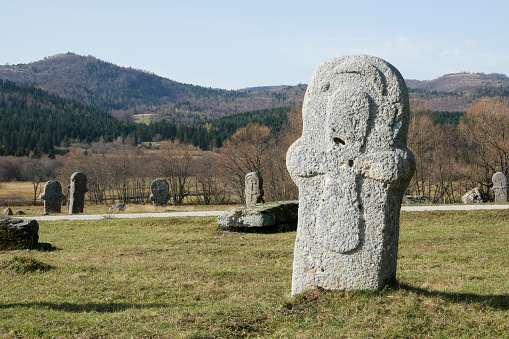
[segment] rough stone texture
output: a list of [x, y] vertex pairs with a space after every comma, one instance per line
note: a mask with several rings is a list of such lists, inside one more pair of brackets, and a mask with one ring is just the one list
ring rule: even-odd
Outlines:
[[239, 232], [268, 233], [266, 232], [279, 232], [295, 230], [297, 226], [298, 208], [298, 201], [284, 201], [282, 202], [272, 202], [264, 204], [259, 204], [248, 206], [242, 206], [230, 211], [226, 212], [218, 217], [217, 222], [220, 229]]
[[44, 200], [44, 214], [57, 213], [61, 213], [61, 208], [62, 202], [67, 198], [62, 193], [62, 189], [61, 184], [57, 181], [48, 181], [45, 185], [43, 193], [38, 197]]
[[405, 195], [403, 198], [402, 203], [405, 204], [431, 204], [432, 202], [430, 198], [426, 196], [420, 195]]
[[483, 203], [487, 201], [487, 199], [486, 195], [481, 192], [479, 188], [478, 189], [477, 187], [472, 189], [466, 193], [462, 196], [462, 202], [466, 204], [477, 203]]
[[503, 172], [498, 172], [493, 175], [492, 179], [493, 185], [494, 199], [495, 203], [504, 203], [508, 201], [508, 199], [507, 178]]
[[37, 247], [39, 238], [38, 234], [39, 226], [37, 221], [28, 219], [11, 218], [0, 216], [0, 250], [8, 250], [31, 249]]
[[125, 204], [121, 203], [119, 203], [110, 207], [108, 211], [110, 213], [118, 212], [126, 210], [125, 209]]
[[150, 200], [154, 202], [154, 206], [161, 207], [167, 206], [167, 203], [169, 199], [169, 185], [166, 179], [162, 178], [159, 178], [154, 180], [151, 184], [151, 191]]
[[265, 202], [264, 198], [263, 181], [262, 177], [256, 172], [249, 172], [245, 177], [245, 195], [246, 205], [249, 206], [256, 204], [263, 203]]
[[299, 188], [299, 206], [298, 225], [293, 267], [292, 295], [316, 287], [333, 290], [342, 289], [379, 289], [394, 279], [396, 274], [400, 209], [403, 195], [415, 170], [415, 161], [413, 155], [406, 147], [409, 113], [409, 102], [407, 89], [403, 78], [395, 68], [383, 60], [372, 56], [356, 55], [327, 60], [316, 69], [309, 83], [303, 106], [303, 134], [289, 149], [287, 155], [287, 167], [293, 179]]
[[9, 207], [7, 207], [3, 210], [2, 215], [6, 216], [11, 215], [13, 215], [12, 209]]
[[71, 175], [71, 182], [68, 188], [70, 193], [69, 204], [69, 214], [83, 213], [84, 203], [84, 199], [85, 193], [89, 191], [86, 187], [87, 182], [87, 178], [85, 174], [81, 172], [76, 172]]

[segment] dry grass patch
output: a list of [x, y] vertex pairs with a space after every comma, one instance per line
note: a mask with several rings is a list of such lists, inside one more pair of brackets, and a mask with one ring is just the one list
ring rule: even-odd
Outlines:
[[13, 255], [29, 257], [54, 268], [47, 271], [35, 271], [20, 275], [9, 270], [0, 270], [0, 337], [87, 337], [239, 338], [256, 337], [279, 338], [339, 337], [350, 338], [425, 338], [429, 337], [494, 338], [505, 337], [509, 331], [509, 225], [509, 211], [403, 212], [402, 217], [398, 284], [382, 291], [370, 292], [329, 292], [318, 289], [290, 298], [293, 251], [295, 233], [271, 234], [225, 234], [216, 230], [215, 218], [189, 218], [109, 219], [90, 221], [41, 222], [40, 241], [50, 243], [59, 249], [51, 252], [0, 253], [0, 261], [9, 260]]

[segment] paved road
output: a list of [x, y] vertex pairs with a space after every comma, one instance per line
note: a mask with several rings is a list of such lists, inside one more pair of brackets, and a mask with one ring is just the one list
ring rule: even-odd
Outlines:
[[[58, 215], [36, 216], [25, 217], [31, 219], [35, 219], [39, 221], [50, 220], [96, 220], [108, 218], [139, 218], [162, 217], [175, 217], [198, 216], [218, 216], [224, 212], [222, 211], [197, 211], [193, 212], [177, 212], [155, 213], [131, 213], [92, 215], [78, 214], [70, 215], [62, 214]], [[459, 210], [497, 209], [509, 209], [509, 204], [499, 205], [494, 205], [477, 204], [473, 205], [440, 205], [418, 206], [403, 206], [402, 211], [436, 211]]]
[[39, 221], [50, 220], [95, 220], [111, 218], [139, 218], [162, 217], [175, 217], [198, 216], [218, 216], [224, 212], [222, 211], [197, 211], [193, 212], [176, 212], [154, 213], [132, 213], [110, 214], [86, 215], [85, 214], [61, 215], [32, 216], [25, 218], [34, 219]]
[[473, 205], [440, 205], [418, 206], [402, 206], [401, 210], [404, 211], [442, 211], [463, 210], [480, 210], [485, 209], [483, 210], [492, 209], [509, 209], [509, 204], [498, 205], [480, 204]]

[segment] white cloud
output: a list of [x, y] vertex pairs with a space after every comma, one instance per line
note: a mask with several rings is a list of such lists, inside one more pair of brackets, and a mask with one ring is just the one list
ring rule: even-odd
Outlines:
[[448, 49], [442, 50], [442, 51], [438, 53], [438, 55], [443, 56], [455, 56], [460, 55], [460, 52], [458, 48], [454, 48], [452, 49]]

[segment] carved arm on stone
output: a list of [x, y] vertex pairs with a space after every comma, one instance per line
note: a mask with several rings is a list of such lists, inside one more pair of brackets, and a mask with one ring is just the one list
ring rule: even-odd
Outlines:
[[389, 184], [409, 181], [414, 173], [415, 169], [415, 162], [413, 154], [407, 148], [394, 148], [390, 151], [374, 152], [366, 153], [359, 157], [358, 164], [364, 177]]
[[294, 181], [299, 180], [299, 178], [307, 178], [323, 174], [327, 171], [323, 164], [324, 152], [310, 148], [302, 138], [300, 138], [290, 146], [287, 152], [287, 167]]

